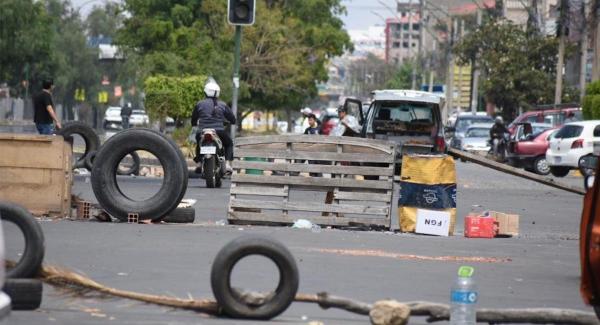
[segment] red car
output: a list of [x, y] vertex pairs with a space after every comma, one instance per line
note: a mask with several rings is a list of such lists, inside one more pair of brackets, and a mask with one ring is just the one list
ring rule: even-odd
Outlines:
[[508, 127], [508, 129], [513, 136], [518, 125], [524, 123], [545, 123], [550, 124], [554, 127], [558, 127], [565, 123], [566, 120], [569, 113], [573, 113], [572, 121], [581, 121], [583, 118], [581, 108], [577, 107], [568, 107], [557, 109], [553, 108], [529, 111], [525, 112], [517, 117]]
[[512, 137], [508, 145], [507, 153], [507, 157], [510, 165], [517, 167], [522, 167], [526, 170], [542, 175], [547, 175], [550, 171], [545, 155], [549, 145], [549, 139], [557, 129], [553, 128], [551, 124], [539, 123], [520, 123], [515, 125], [515, 133]]

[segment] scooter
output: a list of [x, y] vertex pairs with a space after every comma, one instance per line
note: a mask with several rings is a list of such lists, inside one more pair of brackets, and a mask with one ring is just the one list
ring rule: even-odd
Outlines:
[[497, 161], [500, 162], [505, 162], [506, 158], [506, 154], [509, 140], [509, 136], [505, 133], [501, 139], [495, 138], [490, 140], [490, 149], [488, 153], [490, 155]]
[[226, 169], [224, 151], [224, 147], [215, 129], [203, 129], [201, 137], [199, 155], [199, 162], [201, 169], [201, 177], [205, 179], [208, 188], [222, 187], [222, 179], [226, 173]]

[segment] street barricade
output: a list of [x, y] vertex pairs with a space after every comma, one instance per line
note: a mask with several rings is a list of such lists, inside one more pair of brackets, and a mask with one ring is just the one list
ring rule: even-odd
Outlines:
[[26, 134], [10, 134], [0, 134], [0, 198], [23, 206], [33, 214], [38, 216], [45, 215], [55, 217], [68, 217], [71, 213], [71, 188], [72, 180], [71, 145], [60, 136], [53, 136]]
[[322, 226], [363, 226], [389, 229], [391, 225], [391, 206], [393, 191], [393, 180], [395, 143], [386, 141], [346, 137], [307, 135], [281, 135], [237, 138], [235, 142], [232, 182], [228, 218], [228, 222], [236, 224], [256, 224], [289, 225], [300, 219], [305, 219]]
[[423, 225], [426, 234], [442, 234], [436, 232], [436, 228], [445, 228], [444, 235], [453, 235], [456, 216], [456, 177], [455, 164], [453, 158], [447, 155], [403, 155], [398, 210], [400, 227], [403, 232], [419, 232], [419, 225]]

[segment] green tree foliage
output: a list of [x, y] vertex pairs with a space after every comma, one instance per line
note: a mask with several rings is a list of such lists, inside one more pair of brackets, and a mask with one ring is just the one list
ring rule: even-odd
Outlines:
[[[242, 46], [240, 107], [247, 110], [251, 108], [282, 108], [286, 106], [298, 106], [307, 98], [316, 94], [315, 81], [324, 81], [327, 77], [325, 62], [331, 57], [340, 54], [351, 45], [348, 35], [342, 28], [342, 21], [335, 15], [343, 10], [340, 0], [273, 1], [257, 0], [256, 25], [243, 28], [243, 41]], [[160, 74], [168, 76], [195, 75], [211, 75], [220, 83], [224, 100], [229, 100], [231, 92], [231, 82], [233, 59], [233, 27], [228, 24], [226, 15], [227, 3], [221, 0], [170, 0], [156, 1], [124, 0], [124, 8], [132, 15], [124, 21], [124, 27], [118, 35], [119, 43], [138, 56], [142, 62], [143, 72], [146, 76]]]
[[[482, 90], [486, 100], [501, 108], [505, 117], [513, 117], [519, 107], [527, 108], [533, 105], [553, 103], [554, 99], [554, 85], [558, 45], [556, 38], [528, 33], [519, 26], [503, 20], [491, 20], [467, 35], [455, 46], [454, 51], [460, 64], [469, 64], [473, 58], [477, 57], [482, 70]], [[568, 100], [572, 91], [564, 91], [564, 99]]]
[[410, 89], [412, 85], [412, 72], [413, 66], [409, 63], [404, 63], [398, 67], [390, 80], [386, 84], [386, 88], [395, 89]]
[[589, 84], [586, 89], [586, 94], [583, 100], [582, 105], [583, 115], [585, 120], [595, 120], [600, 119], [600, 81], [596, 81]]
[[206, 77], [202, 76], [192, 76], [180, 78], [159, 75], [149, 77], [145, 80], [144, 85], [146, 97], [145, 100], [145, 108], [152, 119], [162, 119], [167, 116], [169, 116], [180, 119], [190, 117], [194, 107], [198, 100], [204, 97], [203, 90]]

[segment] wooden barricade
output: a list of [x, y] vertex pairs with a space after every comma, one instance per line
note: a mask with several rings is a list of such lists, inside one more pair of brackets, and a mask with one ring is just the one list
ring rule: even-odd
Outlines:
[[238, 138], [235, 142], [232, 182], [228, 217], [229, 223], [242, 224], [271, 224], [288, 225], [299, 219], [306, 219], [322, 226], [363, 226], [389, 229], [391, 225], [391, 207], [393, 192], [393, 181], [395, 146], [393, 142], [359, 138], [307, 135], [281, 135]]

